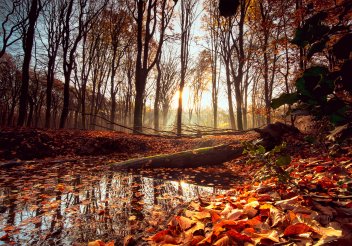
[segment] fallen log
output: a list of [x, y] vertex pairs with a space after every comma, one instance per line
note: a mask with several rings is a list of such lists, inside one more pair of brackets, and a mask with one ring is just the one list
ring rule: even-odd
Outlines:
[[[228, 144], [226, 145], [221, 145], [191, 150], [170, 154], [165, 154], [129, 160], [112, 164], [111, 168], [112, 170], [131, 169], [156, 168], [191, 168], [210, 165], [218, 165], [240, 156], [243, 152], [243, 147], [240, 145], [234, 145]], [[281, 143], [283, 134], [298, 134], [299, 130], [295, 127], [289, 126], [279, 122], [268, 125], [261, 129], [254, 129], [260, 134], [261, 138], [254, 142], [257, 145], [262, 145], [267, 150], [269, 150]]]
[[113, 163], [111, 167], [112, 170], [130, 169], [145, 168], [190, 168], [209, 165], [216, 165], [221, 164], [232, 159], [241, 155], [243, 151], [243, 146], [222, 145], [218, 145], [218, 146], [202, 148], [192, 150], [169, 154], [165, 154], [129, 160], [117, 163]]

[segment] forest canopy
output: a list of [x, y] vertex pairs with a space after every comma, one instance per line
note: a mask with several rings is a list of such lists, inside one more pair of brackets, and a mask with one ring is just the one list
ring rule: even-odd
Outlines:
[[207, 127], [213, 129], [243, 130], [276, 121], [295, 122], [298, 115], [313, 114], [319, 119], [329, 118], [334, 124], [342, 124], [350, 120], [351, 112], [351, 5], [350, 1], [278, 0], [201, 1], [191, 0], [178, 1], [170, 0], [127, 1], [123, 0], [56, 0], [52, 1], [42, 0], [11, 1], [1, 0], [0, 87], [0, 110], [2, 126], [30, 126], [52, 128], [66, 128], [122, 130], [131, 129], [135, 132], [160, 131], [174, 132], [180, 135], [187, 132], [190, 127]]

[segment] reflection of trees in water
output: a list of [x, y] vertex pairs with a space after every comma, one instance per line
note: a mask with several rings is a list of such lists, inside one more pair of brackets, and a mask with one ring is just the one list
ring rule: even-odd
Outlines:
[[[19, 234], [10, 239], [19, 244], [27, 243], [32, 244], [58, 244], [85, 243], [96, 239], [115, 240], [118, 244], [126, 235], [143, 233], [145, 228], [150, 226], [149, 222], [154, 219], [154, 226], [165, 223], [176, 207], [202, 195], [202, 188], [179, 181], [169, 181], [125, 173], [101, 172], [93, 172], [89, 168], [81, 166], [76, 167], [73, 174], [70, 165], [64, 168], [59, 165], [48, 168], [44, 168], [28, 173], [23, 172], [12, 173], [6, 178], [7, 182], [0, 182], [0, 205], [4, 204], [5, 212], [0, 219], [0, 224], [19, 226]], [[206, 193], [211, 194], [214, 190], [208, 189]], [[23, 199], [26, 194], [30, 200]]]
[[[60, 243], [60, 239], [63, 229], [64, 225], [62, 219], [63, 219], [63, 215], [61, 214], [62, 202], [62, 192], [60, 188], [56, 188], [56, 195], [54, 204], [57, 204], [54, 206], [57, 206], [51, 220], [49, 231], [47, 234], [46, 239], [48, 239], [49, 244], [55, 244]], [[57, 169], [57, 184], [62, 184], [63, 180], [62, 179], [63, 173], [62, 169], [58, 168]]]

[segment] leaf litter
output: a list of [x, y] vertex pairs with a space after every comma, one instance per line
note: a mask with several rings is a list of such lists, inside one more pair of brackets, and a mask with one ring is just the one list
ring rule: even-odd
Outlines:
[[[253, 183], [251, 179], [257, 169], [256, 164], [246, 165], [244, 158], [239, 158], [223, 166], [176, 170], [161, 169], [156, 172], [142, 169], [140, 173], [109, 173], [105, 164], [127, 158], [184, 150], [202, 146], [205, 142], [215, 144], [234, 141], [234, 137], [218, 137], [214, 139], [165, 141], [155, 140], [145, 137], [136, 137], [122, 134], [90, 133], [91, 142], [89, 146], [101, 147], [104, 142], [119, 142], [130, 147], [116, 152], [104, 150], [100, 153], [93, 149], [85, 148], [83, 152], [78, 145], [87, 142], [83, 132], [62, 131], [57, 141], [52, 139], [50, 155], [44, 154], [45, 160], [27, 161], [9, 172], [0, 169], [0, 223], [1, 227], [0, 240], [9, 244], [24, 244], [44, 243], [48, 244], [101, 245], [259, 245], [348, 245], [351, 241], [352, 215], [351, 184], [351, 155], [333, 158], [321, 154], [317, 148], [299, 145], [292, 152], [292, 161], [288, 168], [291, 177], [298, 181], [296, 186], [284, 186], [274, 178], [261, 182]], [[21, 155], [29, 145], [35, 154], [35, 146], [42, 137], [38, 137], [28, 143], [21, 141], [15, 151], [2, 150], [1, 154]], [[55, 132], [38, 131], [30, 134], [49, 135], [55, 140]], [[252, 136], [243, 136], [241, 140], [254, 138]], [[63, 138], [69, 141], [65, 146]], [[144, 147], [138, 146], [142, 142]]]

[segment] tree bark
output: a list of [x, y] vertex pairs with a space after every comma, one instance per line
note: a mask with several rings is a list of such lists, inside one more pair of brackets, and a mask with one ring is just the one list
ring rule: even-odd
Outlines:
[[24, 36], [25, 37], [23, 41], [24, 55], [22, 70], [22, 81], [20, 98], [19, 107], [19, 116], [17, 126], [23, 126], [25, 122], [27, 112], [28, 100], [28, 92], [30, 76], [29, 75], [29, 70], [32, 53], [32, 49], [34, 41], [35, 27], [39, 13], [40, 9], [40, 1], [36, 0], [32, 0], [30, 11], [28, 14], [28, 28]]
[[[156, 90], [154, 105], [154, 129], [158, 131], [159, 129], [159, 118], [160, 99], [161, 81], [161, 73], [162, 73], [160, 65], [160, 58], [161, 60], [160, 56], [156, 64], [157, 70]], [[161, 54], [160, 55], [161, 57]]]
[[230, 145], [219, 145], [219, 146], [203, 148], [186, 151], [170, 154], [165, 154], [159, 155], [136, 159], [129, 160], [122, 162], [112, 164], [111, 169], [114, 170], [128, 169], [145, 168], [190, 168], [209, 165], [218, 165], [231, 160], [236, 157], [241, 155], [243, 151], [243, 147], [241, 146], [234, 147]]

